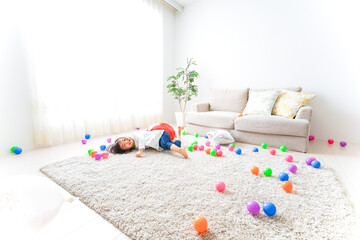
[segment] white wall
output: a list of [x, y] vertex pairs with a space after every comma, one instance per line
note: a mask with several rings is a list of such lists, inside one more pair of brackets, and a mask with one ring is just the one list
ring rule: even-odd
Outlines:
[[270, 1], [266, 0], [199, 0], [185, 7], [183, 12], [176, 15], [175, 30], [175, 66], [181, 65], [185, 62], [187, 57], [194, 57], [199, 64], [198, 69], [201, 76], [200, 84], [200, 97], [194, 101], [200, 101], [208, 99], [208, 90], [213, 87], [275, 87], [302, 86], [304, 92], [317, 94], [316, 98], [309, 104], [313, 106], [312, 134], [321, 139], [333, 138], [338, 141], [343, 140], [360, 143], [360, 27], [360, 1], [307, 0], [299, 1], [277, 0]]

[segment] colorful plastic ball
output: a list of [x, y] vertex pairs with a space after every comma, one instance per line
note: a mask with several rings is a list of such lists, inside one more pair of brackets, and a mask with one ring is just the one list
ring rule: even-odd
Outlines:
[[198, 149], [198, 145], [196, 144], [193, 145], [193, 150], [197, 150]]
[[211, 150], [210, 153], [211, 156], [216, 156], [216, 150]]
[[195, 230], [199, 233], [197, 234], [202, 234], [206, 232], [207, 230], [207, 229], [208, 224], [206, 218], [202, 217], [204, 216], [200, 216], [196, 218], [195, 218], [194, 222], [194, 226]]
[[270, 202], [268, 202], [268, 201], [264, 203], [263, 206], [263, 210], [268, 216], [272, 216], [276, 214], [276, 208], [274, 204]]
[[229, 145], [228, 148], [228, 150], [232, 152], [233, 150], [234, 152], [234, 147], [231, 145]]
[[241, 155], [242, 151], [240, 148], [236, 148], [235, 153], [239, 155]]
[[222, 192], [225, 190], [225, 183], [222, 181], [220, 181], [216, 183], [216, 187], [217, 191]]
[[110, 143], [111, 143], [112, 139], [111, 138], [107, 138], [107, 142]]
[[18, 147], [18, 149], [17, 147], [14, 151], [14, 153], [18, 155], [19, 154], [22, 152], [22, 149]]
[[311, 165], [312, 161], [314, 161], [314, 159], [310, 157], [308, 158], [306, 158], [306, 163], [307, 165]]
[[86, 134], [85, 137], [85, 139], [90, 139], [90, 134]]
[[271, 155], [275, 155], [276, 154], [276, 150], [274, 149], [270, 149], [269, 152]]
[[259, 204], [255, 201], [249, 201], [247, 204], [247, 208], [249, 212], [253, 215], [255, 215], [259, 213], [260, 209], [260, 208]]
[[91, 152], [95, 150], [93, 149], [89, 149], [88, 152], [89, 155], [91, 155]]
[[102, 152], [102, 157], [103, 159], [107, 159], [109, 155], [109, 153], [108, 152], [104, 152], [103, 154]]
[[293, 162], [293, 158], [292, 155], [286, 155], [285, 158], [286, 161], [289, 162]]
[[341, 141], [340, 144], [341, 147], [344, 147], [348, 144], [344, 141]]
[[289, 175], [287, 173], [283, 172], [282, 171], [279, 175], [280, 182], [281, 181], [288, 181], [289, 179]]
[[211, 150], [212, 149], [208, 148], [205, 150], [206, 154], [210, 154]]
[[269, 168], [265, 168], [263, 171], [264, 175], [269, 177], [270, 176], [272, 175], [272, 170]]
[[189, 146], [188, 149], [191, 153], [194, 149], [193, 146]]
[[205, 134], [204, 137], [206, 139], [209, 137]]
[[103, 152], [106, 148], [106, 145], [101, 145], [100, 148]]
[[257, 166], [253, 166], [251, 169], [251, 173], [254, 175], [258, 175], [259, 172], [259, 168]]
[[319, 161], [315, 160], [316, 161], [312, 161], [311, 164], [314, 168], [320, 168], [321, 164]]
[[262, 143], [261, 146], [264, 150], [265, 149], [267, 148], [267, 144], [266, 143]]
[[284, 190], [289, 193], [292, 191], [293, 187], [292, 183], [288, 181], [284, 181], [283, 180], [282, 185], [283, 190]]
[[83, 143], [81, 144], [86, 144], [87, 142], [86, 138], [85, 140], [84, 138], [81, 142]]
[[217, 156], [221, 157], [223, 153], [221, 150], [218, 150], [216, 153]]
[[281, 147], [280, 145], [280, 149], [283, 153], [284, 152], [287, 150], [287, 147], [283, 145]]
[[102, 154], [100, 153], [96, 153], [94, 156], [95, 160], [100, 160], [102, 156]]
[[254, 152], [258, 152], [259, 151], [257, 147], [255, 147], [251, 150]]
[[233, 144], [233, 143], [229, 145], [233, 146], [234, 149], [236, 147], [235, 144]]
[[210, 146], [210, 141], [206, 141], [205, 144], [206, 146]]
[[200, 151], [203, 151], [204, 149], [204, 145], [200, 145], [199, 148]]
[[14, 151], [17, 147], [18, 149], [18, 146], [14, 146], [11, 148], [11, 152], [14, 153]]
[[192, 144], [192, 145], [197, 144], [199, 143], [196, 141], [195, 140]]
[[293, 164], [291, 164], [290, 166], [289, 164], [288, 170], [293, 173], [296, 173], [297, 169], [297, 166]]
[[328, 144], [333, 144], [334, 142], [334, 140], [332, 139], [328, 139]]
[[312, 141], [316, 138], [312, 135], [309, 136], [309, 141]]
[[91, 151], [90, 155], [91, 155], [92, 158], [94, 158], [94, 157], [97, 152], [98, 151]]
[[186, 135], [186, 131], [184, 129], [182, 132], [182, 135]]
[[221, 148], [221, 145], [220, 144], [216, 144], [215, 146], [215, 150], [216, 148], [217, 150]]

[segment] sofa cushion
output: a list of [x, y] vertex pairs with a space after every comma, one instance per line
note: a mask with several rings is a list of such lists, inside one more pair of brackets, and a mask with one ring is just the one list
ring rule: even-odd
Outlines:
[[210, 111], [226, 111], [233, 112], [242, 113], [246, 105], [248, 96], [248, 89], [212, 89], [209, 104], [210, 102]]
[[207, 112], [199, 112], [201, 113], [193, 112], [188, 112], [186, 118], [186, 122], [189, 123], [204, 126], [216, 128], [230, 129], [234, 129], [234, 121], [238, 116], [238, 112], [216, 111], [211, 111]]
[[246, 107], [243, 112], [243, 115], [271, 115], [272, 110], [275, 102], [280, 92], [280, 90], [260, 91], [259, 92], [253, 91], [250, 90], [249, 94], [249, 98]]
[[257, 115], [252, 115], [250, 116], [244, 116], [240, 117], [235, 120], [235, 130], [245, 131], [249, 132], [260, 133], [281, 135], [296, 136], [307, 137], [309, 129], [309, 121], [302, 119], [290, 119], [278, 116], [270, 115], [271, 116]]

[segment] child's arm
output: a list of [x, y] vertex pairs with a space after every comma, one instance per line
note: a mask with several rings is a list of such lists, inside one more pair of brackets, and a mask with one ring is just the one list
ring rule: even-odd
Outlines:
[[144, 148], [140, 148], [136, 154], [136, 157], [141, 157], [142, 154], [144, 150]]

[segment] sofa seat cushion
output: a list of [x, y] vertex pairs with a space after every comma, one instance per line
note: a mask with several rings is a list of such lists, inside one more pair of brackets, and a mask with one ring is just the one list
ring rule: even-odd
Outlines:
[[309, 126], [309, 121], [302, 119], [290, 119], [279, 116], [272, 115], [268, 116], [260, 115], [253, 115], [249, 116], [244, 116], [240, 117], [235, 120], [235, 130], [245, 131], [249, 132], [269, 134], [306, 137], [308, 136]]
[[206, 112], [199, 112], [201, 113], [193, 112], [188, 112], [186, 116], [186, 122], [189, 123], [197, 125], [210, 127], [217, 128], [230, 129], [234, 129], [234, 120], [238, 117], [239, 113], [235, 112], [219, 111], [210, 111]]

